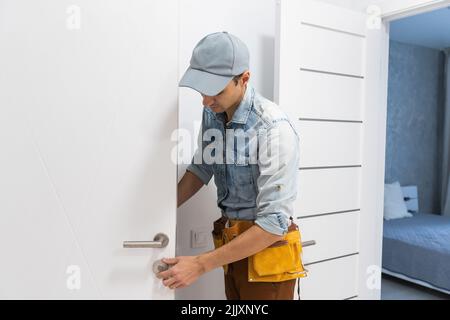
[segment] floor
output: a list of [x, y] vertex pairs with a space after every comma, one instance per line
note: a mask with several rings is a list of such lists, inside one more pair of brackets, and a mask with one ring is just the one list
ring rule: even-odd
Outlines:
[[381, 300], [450, 300], [450, 295], [445, 294], [438, 291], [415, 284], [398, 278], [383, 274], [382, 278], [381, 291]]

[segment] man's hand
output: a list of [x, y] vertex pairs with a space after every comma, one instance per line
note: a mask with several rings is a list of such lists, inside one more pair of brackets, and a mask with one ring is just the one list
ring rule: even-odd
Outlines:
[[166, 271], [158, 273], [156, 277], [164, 279], [163, 284], [171, 289], [186, 287], [193, 283], [203, 274], [221, 266], [237, 261], [252, 255], [262, 250], [278, 240], [282, 240], [283, 236], [272, 234], [264, 230], [256, 224], [231, 241], [217, 249], [209, 251], [197, 256], [184, 256], [168, 259], [162, 259], [162, 261], [172, 266]]
[[199, 277], [205, 273], [205, 270], [198, 260], [198, 256], [181, 256], [174, 258], [166, 258], [162, 259], [163, 262], [171, 266], [167, 271], [159, 272], [156, 276], [163, 279], [163, 285], [172, 289], [187, 287], [196, 281]]

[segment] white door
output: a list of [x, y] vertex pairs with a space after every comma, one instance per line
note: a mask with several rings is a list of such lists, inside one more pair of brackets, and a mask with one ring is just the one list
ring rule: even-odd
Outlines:
[[384, 153], [383, 136], [377, 136], [385, 122], [378, 111], [382, 97], [377, 90], [382, 43], [380, 35], [384, 32], [382, 24], [377, 25], [377, 17], [312, 0], [280, 0], [277, 5], [277, 74], [275, 94], [277, 102], [295, 120], [301, 140], [300, 183], [296, 205], [296, 213], [303, 241], [316, 240], [316, 245], [305, 247], [303, 259], [309, 272], [309, 277], [301, 279], [301, 298], [306, 299], [378, 299], [380, 290], [381, 241], [384, 170]]
[[[0, 6], [0, 298], [70, 299], [75, 298], [174, 299], [173, 291], [166, 289], [152, 271], [152, 264], [163, 257], [173, 257], [175, 253], [176, 207], [176, 165], [171, 158], [172, 148], [177, 144], [171, 141], [171, 134], [177, 128], [178, 1], [144, 1], [98, 0], [62, 1], [49, 0], [35, 1], [1, 0]], [[157, 233], [167, 234], [169, 242], [165, 248], [123, 249], [124, 240], [152, 240]]]

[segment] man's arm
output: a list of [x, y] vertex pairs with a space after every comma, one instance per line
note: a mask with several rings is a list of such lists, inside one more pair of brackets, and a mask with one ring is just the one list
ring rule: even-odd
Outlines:
[[197, 256], [198, 261], [202, 267], [204, 272], [208, 272], [214, 269], [230, 263], [232, 263], [253, 255], [263, 250], [275, 242], [283, 239], [283, 236], [277, 235], [266, 231], [256, 224], [231, 241], [217, 249]]
[[204, 184], [202, 180], [197, 177], [196, 175], [189, 171], [186, 172], [178, 184], [177, 189], [177, 207], [179, 207], [185, 202], [191, 198], [192, 196], [198, 192]]
[[157, 277], [163, 279], [163, 284], [171, 289], [182, 288], [190, 285], [205, 273], [221, 266], [227, 264], [237, 261], [252, 255], [264, 249], [284, 237], [267, 232], [257, 225], [255, 225], [250, 228], [231, 241], [217, 249], [205, 253], [197, 256], [183, 256], [167, 259], [161, 261], [173, 266], [166, 271], [158, 273]]

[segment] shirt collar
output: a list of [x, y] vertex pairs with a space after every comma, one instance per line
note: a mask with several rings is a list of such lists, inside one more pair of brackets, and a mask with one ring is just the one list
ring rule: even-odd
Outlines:
[[[248, 84], [243, 98], [241, 102], [234, 113], [232, 119], [227, 124], [231, 123], [246, 124], [252, 107], [255, 93], [253, 88]], [[219, 113], [215, 113], [211, 111], [215, 117], [217, 119], [221, 121], [225, 121], [225, 112]]]

